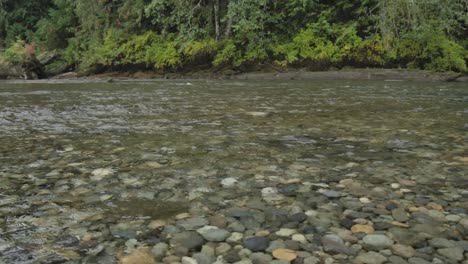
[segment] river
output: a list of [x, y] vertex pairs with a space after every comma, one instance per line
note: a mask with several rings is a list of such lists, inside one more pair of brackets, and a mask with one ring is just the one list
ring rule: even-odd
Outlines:
[[[0, 263], [151, 263], [162, 259], [167, 263], [266, 263], [280, 253], [294, 256], [296, 263], [313, 263], [314, 258], [335, 263], [348, 263], [353, 260], [361, 263], [397, 263], [398, 258], [416, 263], [417, 259], [460, 264], [468, 256], [468, 88], [462, 83], [400, 82], [400, 81], [121, 81], [121, 82], [19, 83], [0, 82]], [[371, 235], [384, 237], [392, 242], [374, 245]], [[365, 262], [367, 258], [384, 260], [383, 262]], [[201, 241], [195, 245], [188, 245], [186, 241]], [[268, 248], [254, 248], [264, 242]], [[149, 258], [135, 262], [130, 258]], [[267, 262], [255, 262], [258, 257]]]

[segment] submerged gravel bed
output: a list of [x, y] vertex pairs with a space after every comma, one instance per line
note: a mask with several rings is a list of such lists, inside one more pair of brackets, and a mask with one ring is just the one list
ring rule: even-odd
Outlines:
[[244, 264], [281, 263], [310, 264], [327, 263], [383, 264], [468, 263], [468, 91], [462, 84], [452, 83], [338, 81], [320, 82], [292, 81], [160, 81], [150, 82], [43, 84], [0, 84], [0, 263], [181, 263], [186, 264], [233, 263]]

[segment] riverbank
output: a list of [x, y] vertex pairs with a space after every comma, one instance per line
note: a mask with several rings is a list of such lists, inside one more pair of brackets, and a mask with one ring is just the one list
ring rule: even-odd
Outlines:
[[205, 71], [180, 73], [157, 74], [153, 72], [137, 72], [133, 73], [125, 72], [111, 72], [88, 76], [88, 79], [158, 79], [223, 79], [246, 80], [383, 80], [406, 81], [440, 81], [444, 82], [457, 81], [468, 81], [468, 77], [460, 73], [450, 72], [444, 72], [440, 73], [421, 70], [378, 69], [349, 69], [326, 71], [309, 71], [302, 69], [289, 69], [282, 71], [266, 71], [244, 72], [229, 74]]
[[[386, 69], [349, 69], [325, 71], [309, 71], [302, 69], [288, 69], [281, 71], [275, 71], [271, 70], [263, 71], [233, 73], [227, 74], [222, 72], [204, 71], [200, 71], [180, 73], [170, 73], [162, 74], [151, 71], [123, 72], [109, 72], [86, 76], [79, 75], [78, 73], [70, 72], [50, 77], [49, 79], [33, 80], [33, 82], [68, 81], [101, 81], [124, 80], [170, 79], [196, 79], [249, 80], [371, 80], [394, 81], [422, 81], [445, 82], [468, 82], [468, 75], [462, 73], [450, 72], [435, 72], [420, 70]], [[9, 79], [14, 81], [21, 80], [18, 75], [18, 78]]]

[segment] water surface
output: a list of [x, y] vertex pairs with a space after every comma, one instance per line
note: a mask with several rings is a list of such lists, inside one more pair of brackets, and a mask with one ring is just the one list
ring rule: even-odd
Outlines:
[[[216, 211], [233, 206], [233, 202], [251, 196], [258, 196], [261, 185], [251, 182], [262, 177], [279, 178], [285, 181], [321, 183], [350, 178], [366, 181], [377, 178], [383, 187], [402, 178], [418, 182], [418, 195], [436, 198], [443, 193], [456, 193], [454, 207], [466, 202], [468, 182], [468, 90], [463, 84], [419, 82], [325, 81], [142, 81], [136, 82], [92, 83], [18, 84], [0, 83], [0, 246], [6, 262], [29, 263], [35, 261], [51, 262], [55, 259], [78, 259], [99, 242], [110, 248], [136, 234], [145, 233], [148, 222], [194, 209]], [[229, 177], [236, 178], [239, 183], [238, 191], [222, 188], [220, 180]]]

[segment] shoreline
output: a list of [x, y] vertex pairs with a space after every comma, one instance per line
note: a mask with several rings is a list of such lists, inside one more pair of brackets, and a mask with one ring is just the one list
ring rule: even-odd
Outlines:
[[159, 74], [155, 72], [148, 71], [126, 72], [109, 72], [84, 76], [80, 76], [74, 72], [70, 72], [51, 77], [47, 79], [26, 80], [22, 79], [0, 79], [3, 82], [39, 83], [60, 82], [105, 82], [133, 80], [198, 80], [202, 79], [217, 80], [309, 80], [313, 81], [328, 80], [363, 80], [386, 81], [418, 81], [441, 82], [468, 82], [468, 75], [462, 73], [450, 72], [433, 72], [422, 70], [392, 69], [349, 69], [326, 71], [309, 71], [301, 69], [290, 69], [283, 71], [262, 71], [244, 72], [233, 74], [225, 74], [217, 72], [206, 72], [201, 71], [182, 73], [175, 73]]

